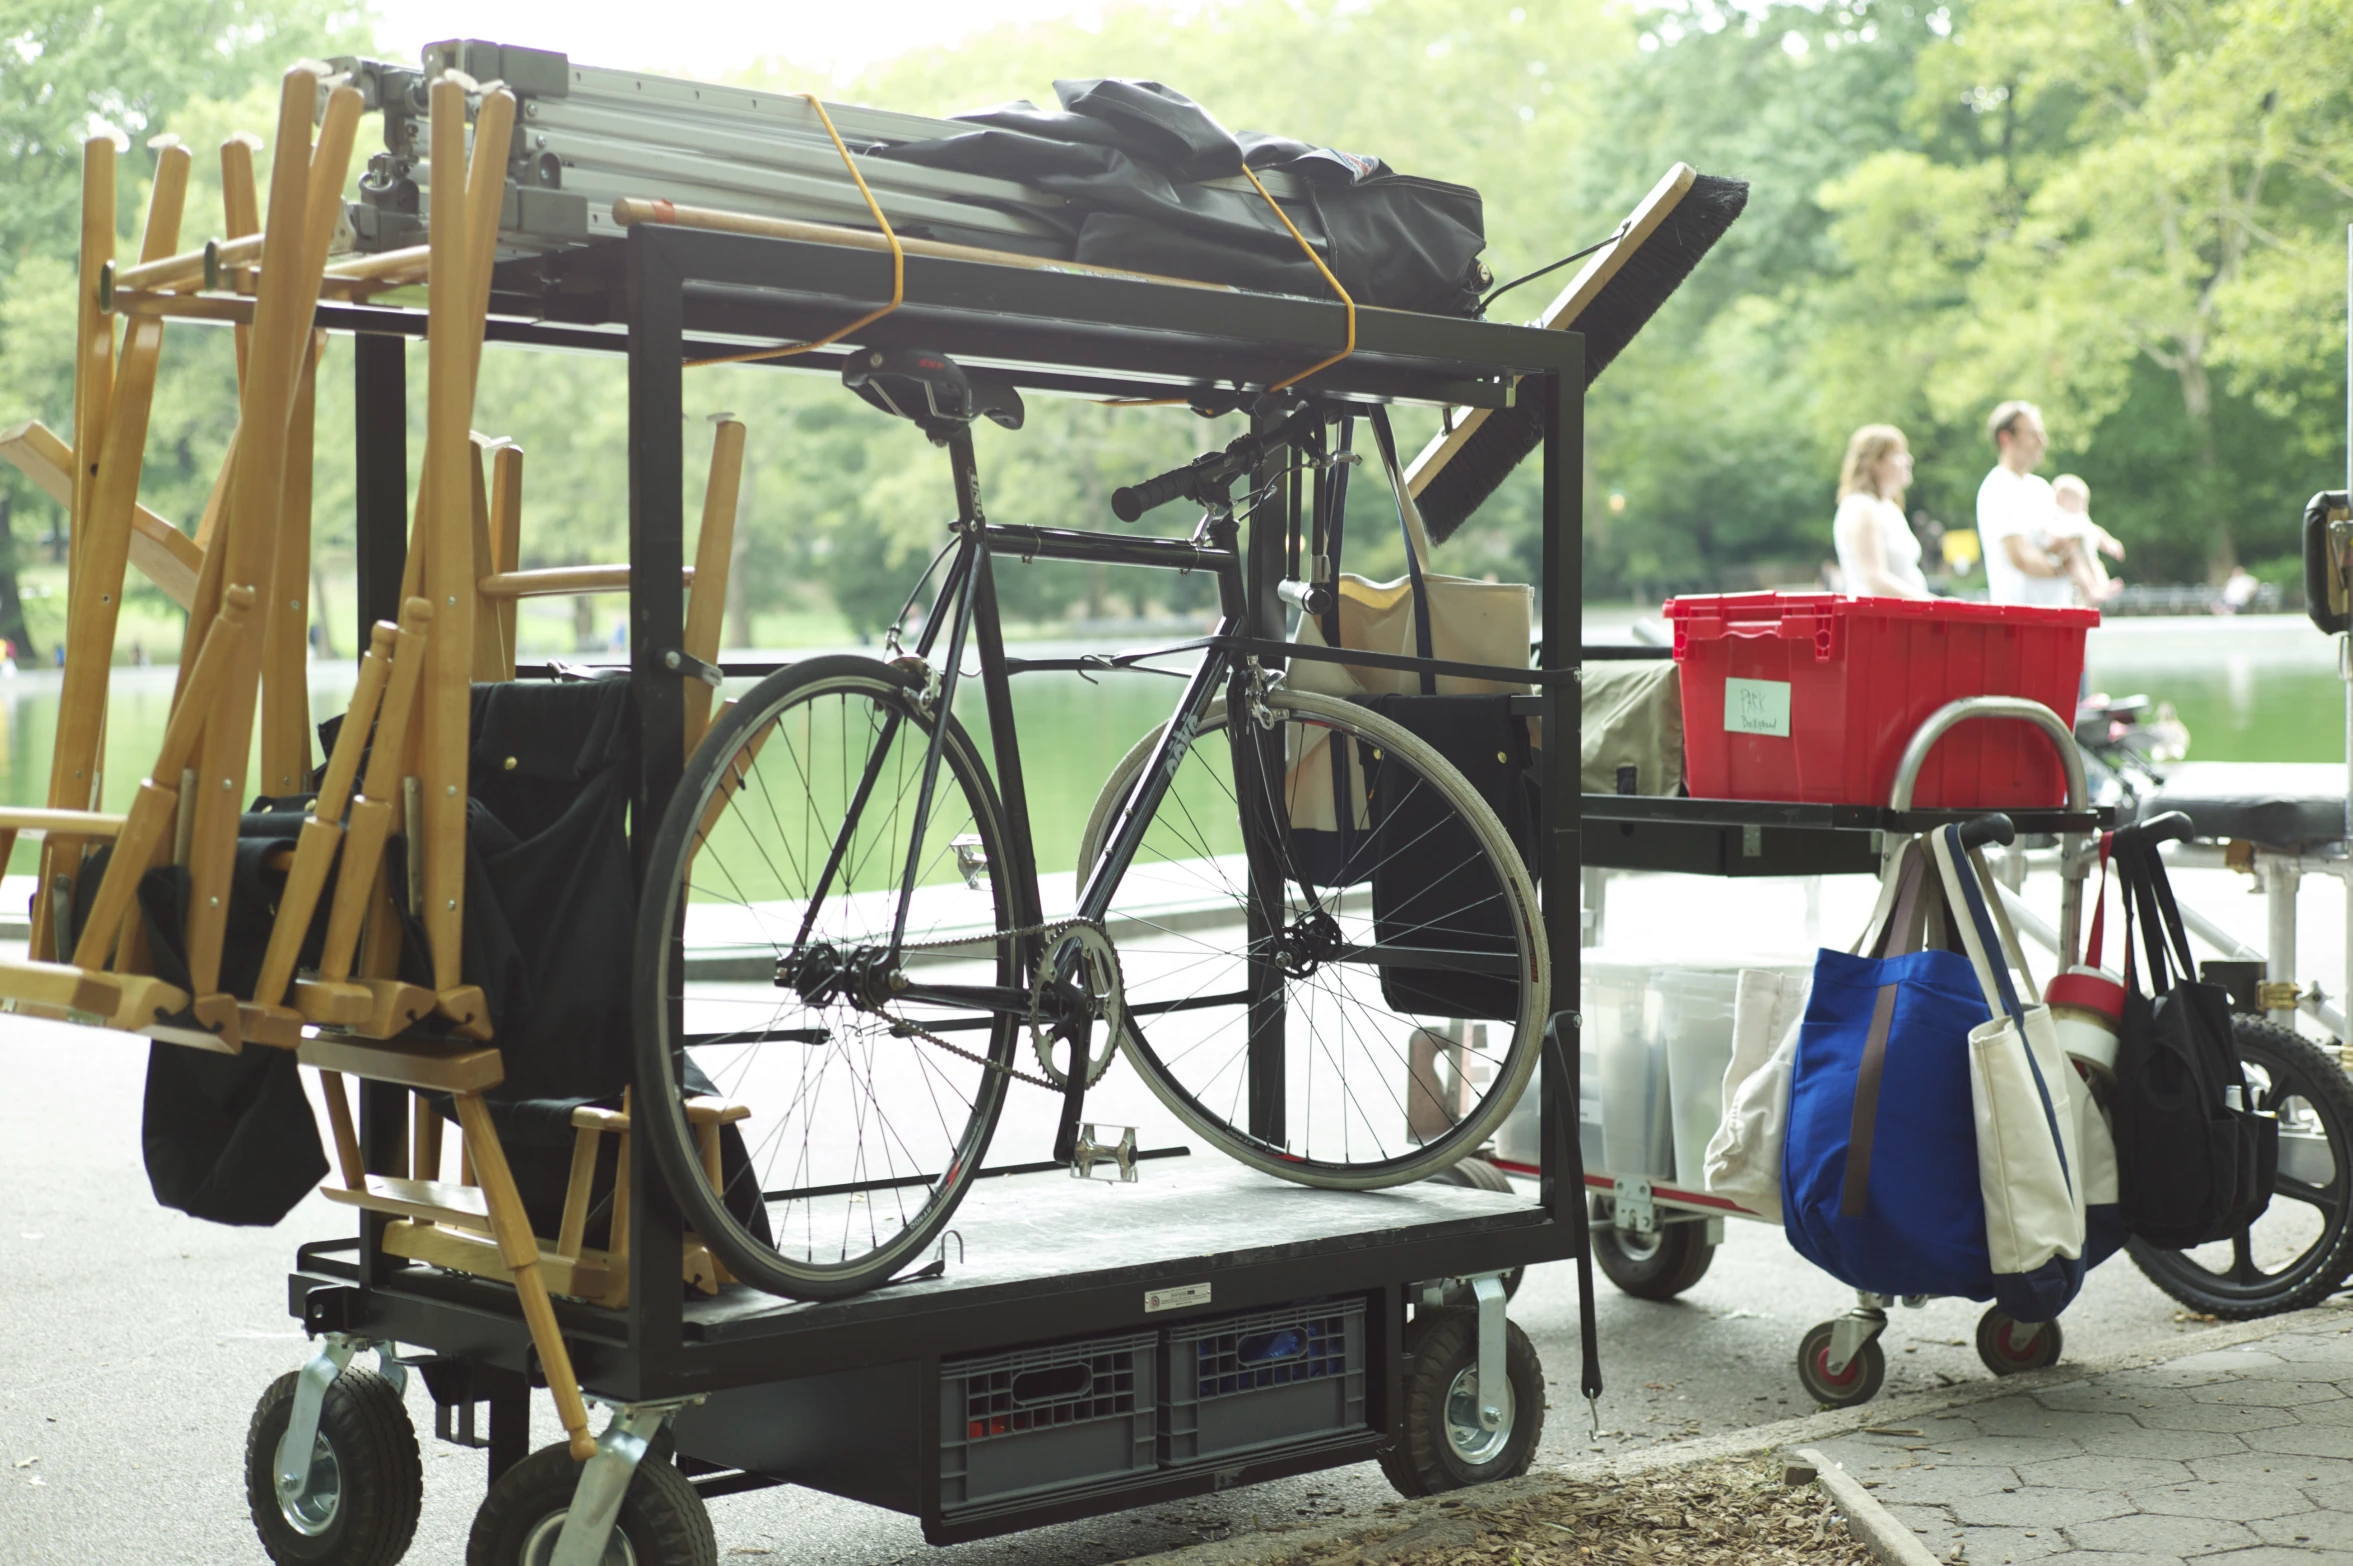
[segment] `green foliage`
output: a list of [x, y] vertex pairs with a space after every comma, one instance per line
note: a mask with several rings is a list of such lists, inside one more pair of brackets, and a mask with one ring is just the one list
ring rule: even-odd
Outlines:
[[[2341, 423], [2343, 236], [2353, 197], [2353, 12], [2339, 0], [1863, 0], [1816, 5], [1695, 0], [1631, 10], [1595, 0], [1464, 6], [1457, 0], [1165, 0], [908, 51], [843, 88], [769, 60], [738, 79], [935, 113], [1052, 96], [1055, 79], [1128, 73], [1171, 82], [1227, 122], [1377, 154], [1404, 172], [1473, 184], [1484, 196], [1491, 266], [1507, 279], [1605, 235], [1675, 161], [1752, 182], [1747, 215], [1588, 397], [1584, 564], [1589, 597], [1811, 581], [1826, 556], [1837, 459], [1855, 425], [1899, 423], [1920, 461], [1911, 506], [1966, 527], [1985, 466], [1984, 412], [2007, 395], [2044, 402], [2054, 442], [2047, 470], [2082, 472], [2135, 580], [2176, 580], [2289, 555], [2300, 498], [2333, 474]], [[362, 48], [347, 0], [0, 1], [0, 423], [33, 416], [68, 431], [80, 139], [95, 129], [180, 134], [197, 154], [182, 243], [219, 232], [218, 142], [232, 131], [270, 128], [278, 73], [296, 56]], [[741, 365], [687, 373], [689, 515], [698, 505], [704, 416], [732, 411], [751, 432], [727, 639], [786, 623], [878, 634], [943, 540], [952, 505], [945, 456], [819, 374]], [[525, 565], [619, 560], [626, 554], [628, 433], [620, 362], [490, 349], [475, 424], [525, 448]], [[1109, 491], [1230, 438], [1239, 422], [1035, 395], [1022, 432], [977, 431], [986, 506], [995, 520], [1051, 526], [1107, 526]], [[200, 516], [235, 415], [230, 335], [176, 322], [169, 332], [141, 498], [187, 528]], [[1196, 579], [1006, 560], [998, 573], [1009, 614], [1036, 625], [1205, 612], [1208, 586]], [[1444, 550], [1441, 570], [1532, 580], [1540, 557], [1539, 476], [1527, 464]], [[321, 372], [316, 517], [328, 574], [348, 572], [351, 497], [349, 348], [337, 342]], [[1351, 492], [1348, 568], [1383, 577], [1403, 569], [1393, 508], [1377, 471], [1359, 471]], [[0, 480], [27, 561], [63, 517], [12, 473]], [[118, 252], [137, 245], [152, 155], [122, 159]], [[1499, 317], [1532, 317], [1565, 277], [1506, 296]], [[411, 353], [412, 479], [425, 391], [422, 350]], [[1436, 427], [1430, 410], [1396, 410], [1408, 452]], [[1144, 525], [1175, 532], [1189, 521], [1173, 506]]]

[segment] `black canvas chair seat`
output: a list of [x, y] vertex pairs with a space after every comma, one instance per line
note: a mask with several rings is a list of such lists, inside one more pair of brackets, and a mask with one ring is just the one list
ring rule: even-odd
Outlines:
[[2296, 853], [2343, 840], [2347, 834], [2347, 792], [2345, 767], [2327, 763], [2187, 763], [2172, 769], [2159, 789], [2141, 804], [2139, 819], [2148, 820], [2175, 810], [2189, 816], [2198, 838], [2239, 839]]

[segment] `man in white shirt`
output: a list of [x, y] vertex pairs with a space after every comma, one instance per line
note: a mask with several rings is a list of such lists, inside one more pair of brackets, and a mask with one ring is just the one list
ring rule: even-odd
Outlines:
[[2063, 608], [2074, 601], [2065, 565], [2046, 548], [2041, 538], [2058, 508], [2049, 482], [2032, 472], [2045, 455], [2047, 440], [2039, 409], [2030, 403], [2014, 400], [1999, 404], [1988, 420], [1988, 434], [1998, 452], [1998, 461], [1982, 482], [1977, 501], [1978, 530], [1992, 602]]

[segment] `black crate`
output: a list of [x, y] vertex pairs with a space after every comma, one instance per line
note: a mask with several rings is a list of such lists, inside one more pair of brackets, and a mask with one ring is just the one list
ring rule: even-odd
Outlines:
[[942, 1362], [940, 1466], [942, 1513], [1025, 1493], [1076, 1488], [1156, 1466], [1156, 1334], [1140, 1333]]
[[1178, 1465], [1255, 1449], [1359, 1430], [1366, 1426], [1365, 1304], [1361, 1297], [1350, 1297], [1171, 1327], [1167, 1333], [1162, 1461]]

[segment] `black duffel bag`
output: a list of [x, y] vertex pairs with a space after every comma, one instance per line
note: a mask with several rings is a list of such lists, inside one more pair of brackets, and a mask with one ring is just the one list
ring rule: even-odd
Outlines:
[[[2121, 1219], [2129, 1232], [2155, 1248], [2181, 1250], [2243, 1234], [2268, 1206], [2279, 1162], [2277, 1118], [2253, 1109], [2233, 1040], [2229, 996], [2220, 987], [2197, 981], [2184, 925], [2156, 846], [2172, 816], [2115, 833], [2115, 852], [2127, 919], [2124, 1011], [2120, 1030], [2112, 1118], [2118, 1159]], [[2134, 927], [2137, 920], [2147, 955], [2151, 995], [2142, 995], [2135, 974]]]

